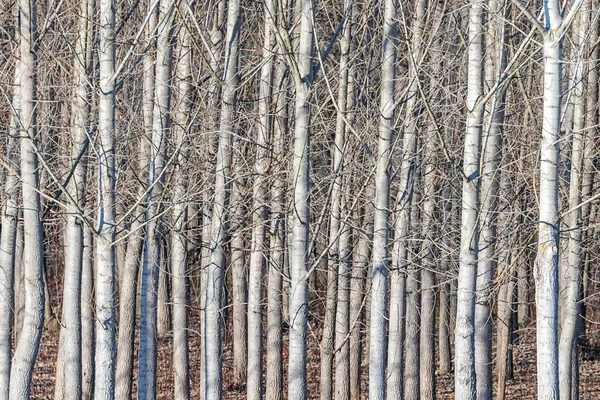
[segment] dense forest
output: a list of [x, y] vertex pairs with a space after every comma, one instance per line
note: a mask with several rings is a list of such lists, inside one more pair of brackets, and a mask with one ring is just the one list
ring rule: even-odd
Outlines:
[[600, 210], [599, 0], [329, 0], [3, 0], [0, 5], [0, 400], [37, 399], [291, 399], [483, 399], [527, 398], [571, 400], [599, 396], [600, 381], [581, 380], [600, 373], [595, 365], [600, 339], [598, 306]]

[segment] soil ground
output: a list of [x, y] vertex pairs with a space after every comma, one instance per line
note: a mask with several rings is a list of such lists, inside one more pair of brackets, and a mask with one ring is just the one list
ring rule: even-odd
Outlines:
[[[535, 341], [535, 333], [533, 327], [520, 331], [518, 341], [513, 347], [514, 379], [508, 382], [507, 399], [535, 399], [536, 384]], [[600, 330], [589, 331], [583, 342], [580, 353], [580, 399], [600, 399]], [[45, 330], [33, 378], [32, 399], [53, 399], [55, 375], [54, 375], [58, 336]], [[172, 399], [173, 387], [171, 354], [171, 338], [168, 336], [160, 340], [159, 345], [157, 388], [158, 399]], [[190, 364], [192, 399], [199, 399], [199, 380], [200, 340], [198, 326], [192, 326], [190, 337]], [[224, 350], [224, 398], [229, 399], [245, 399], [244, 388], [232, 382], [232, 348], [228, 345]], [[309, 337], [309, 398], [318, 399], [319, 372], [318, 342], [314, 334]], [[451, 373], [437, 376], [437, 391], [439, 399], [453, 399], [453, 378]], [[366, 393], [366, 368], [363, 374], [363, 393]], [[288, 354], [284, 348], [284, 357]], [[231, 332], [230, 326], [227, 333]], [[312, 329], [313, 333], [318, 330]]]

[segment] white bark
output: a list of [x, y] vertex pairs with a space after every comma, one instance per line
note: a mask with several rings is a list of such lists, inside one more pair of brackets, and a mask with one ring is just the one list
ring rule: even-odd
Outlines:
[[[559, 344], [559, 378], [560, 386], [559, 391], [561, 400], [572, 400], [572, 389], [579, 385], [578, 379], [573, 379], [579, 375], [574, 369], [579, 367], [577, 350], [578, 328], [580, 309], [579, 302], [582, 277], [582, 207], [565, 216], [565, 224], [568, 228], [569, 236], [565, 265], [560, 266], [561, 277], [565, 285], [561, 293], [561, 326]], [[584, 70], [585, 62], [583, 55], [586, 48], [585, 41], [588, 29], [589, 10], [586, 6], [580, 10], [578, 21], [579, 25], [575, 35], [575, 50], [580, 55], [576, 60], [575, 69], [573, 79], [574, 86], [571, 96], [573, 108], [573, 121], [569, 197], [568, 202], [570, 210], [580, 205], [582, 197], [581, 189], [584, 164], [584, 150], [585, 138], [588, 134], [585, 129], [586, 105], [586, 98], [584, 94], [584, 89], [587, 85], [587, 75]]]
[[425, 140], [423, 162], [423, 205], [422, 212], [423, 242], [421, 247], [422, 267], [420, 271], [421, 287], [420, 340], [419, 338], [420, 350], [419, 378], [421, 398], [431, 400], [436, 399], [435, 354], [435, 324], [436, 316], [435, 273], [436, 269], [435, 254], [435, 200], [438, 178], [435, 167], [436, 140], [434, 127], [429, 126]]
[[72, 142], [71, 159], [73, 174], [68, 187], [70, 198], [76, 202], [72, 207], [67, 217], [64, 283], [61, 338], [62, 363], [64, 367], [64, 392], [61, 398], [68, 399], [80, 399], [82, 395], [82, 334], [81, 301], [82, 275], [84, 240], [84, 224], [77, 212], [75, 205], [80, 209], [84, 209], [86, 189], [86, 165], [84, 155], [86, 151], [88, 139], [88, 117], [90, 110], [90, 87], [88, 83], [88, 78], [92, 65], [92, 32], [90, 18], [93, 14], [93, 0], [82, 1], [80, 5], [79, 34], [75, 48], [75, 79], [74, 84], [75, 90], [72, 103], [72, 129], [71, 138]]
[[[492, 331], [491, 292], [496, 264], [496, 209], [500, 175], [500, 169], [502, 154], [502, 141], [504, 117], [504, 103], [506, 91], [505, 87], [499, 90], [490, 105], [489, 114], [486, 118], [483, 139], [483, 159], [481, 183], [481, 218], [479, 224], [480, 229], [479, 260], [477, 270], [477, 289], [475, 311], [475, 365], [477, 381], [477, 398], [481, 400], [491, 399], [492, 395]], [[492, 87], [500, 77], [506, 66], [505, 44], [507, 39], [503, 22], [505, 14], [502, 0], [492, 0], [489, 5], [488, 20], [489, 29], [486, 38], [486, 48], [491, 50], [485, 61], [485, 77], [488, 87]]]
[[[350, 223], [339, 221], [338, 266], [337, 277], [338, 281], [337, 302], [335, 321], [335, 399], [340, 400], [350, 399], [350, 346], [348, 335], [350, 331], [350, 292], [352, 256], [351, 241], [352, 228]], [[349, 90], [350, 67], [349, 60], [351, 55], [353, 2], [346, 0], [344, 4], [344, 11], [347, 16], [344, 25], [341, 38], [340, 73], [338, 92], [338, 112], [336, 124], [336, 134], [334, 160], [334, 185], [340, 184], [340, 189], [344, 192], [338, 208], [338, 218], [341, 218], [343, 214], [352, 212], [347, 207], [350, 201], [352, 179], [349, 174], [345, 181], [345, 191], [341, 182], [345, 161], [347, 134], [346, 121], [349, 117], [349, 109], [355, 105], [353, 95]]]
[[41, 206], [39, 190], [38, 157], [36, 150], [36, 91], [35, 87], [36, 63], [35, 49], [36, 31], [36, 0], [21, 0], [19, 4], [20, 10], [20, 61], [19, 65], [21, 106], [20, 115], [21, 168], [24, 233], [24, 242], [23, 257], [25, 300], [23, 330], [18, 339], [11, 366], [9, 396], [11, 400], [28, 399], [30, 395], [31, 379], [39, 347], [44, 320], [44, 308], [45, 302], [43, 272], [43, 228], [41, 218]]
[[172, 16], [174, 5], [172, 0], [162, 0], [160, 4], [158, 24], [158, 33], [156, 49], [155, 82], [151, 156], [148, 180], [148, 207], [146, 211], [146, 226], [142, 265], [141, 295], [140, 302], [140, 337], [138, 379], [138, 399], [154, 399], [156, 395], [156, 376], [157, 338], [158, 334], [157, 317], [159, 278], [161, 266], [161, 252], [162, 242], [159, 219], [160, 203], [162, 192], [163, 175], [166, 140], [170, 123], [169, 118], [170, 104], [171, 64], [172, 49], [171, 42]]
[[222, 323], [221, 300], [224, 282], [225, 253], [224, 246], [227, 228], [228, 193], [230, 180], [232, 133], [234, 125], [234, 112], [236, 105], [236, 88], [238, 80], [238, 46], [241, 24], [241, 17], [240, 4], [238, 0], [231, 0], [228, 5], [227, 23], [225, 64], [220, 125], [216, 169], [215, 192], [211, 222], [210, 263], [206, 269], [205, 291], [205, 317], [203, 322], [205, 331], [204, 373], [206, 377], [205, 386], [205, 400], [216, 400], [222, 398], [222, 360], [221, 347]]
[[469, 17], [469, 30], [467, 116], [467, 125], [464, 146], [462, 204], [461, 239], [457, 299], [457, 308], [455, 334], [455, 397], [462, 399], [474, 399], [476, 395], [476, 387], [474, 345], [475, 294], [476, 286], [478, 250], [478, 219], [480, 175], [480, 149], [483, 106], [481, 102], [483, 90], [483, 4], [479, 1], [473, 1], [470, 6]]
[[440, 230], [442, 234], [441, 270], [443, 275], [439, 295], [439, 308], [438, 339], [439, 369], [440, 373], [447, 373], [451, 372], [451, 350], [450, 341], [451, 331], [450, 327], [451, 323], [451, 285], [449, 282], [449, 274], [451, 271], [451, 265], [450, 250], [452, 246], [452, 239], [448, 231], [451, 224], [452, 202], [452, 187], [447, 182], [442, 192], [442, 218]]
[[[142, 250], [144, 234], [143, 224], [145, 220], [145, 202], [140, 202], [135, 211], [134, 217], [131, 223], [124, 263], [121, 266], [119, 288], [119, 312], [118, 351], [116, 363], [116, 398], [130, 400], [132, 395], [134, 344], [136, 325], [136, 312], [139, 304], [138, 299], [138, 282], [140, 261]], [[151, 148], [150, 139], [152, 135], [155, 69], [153, 57], [146, 55], [143, 60], [142, 83], [143, 87], [142, 106], [144, 125], [144, 135], [141, 136], [138, 149], [137, 172], [139, 176], [139, 181], [137, 195], [139, 199], [146, 195], [146, 183], [148, 179], [149, 163]], [[153, 49], [155, 42], [153, 38], [158, 16], [156, 8], [151, 8], [153, 0], [148, 0], [149, 21], [146, 30], [146, 45]]]
[[173, 118], [177, 144], [179, 151], [172, 180], [175, 184], [173, 200], [174, 204], [172, 217], [174, 230], [171, 235], [171, 258], [172, 290], [173, 356], [174, 380], [174, 398], [178, 400], [188, 400], [190, 395], [188, 335], [188, 295], [187, 242], [185, 233], [188, 205], [186, 201], [187, 177], [186, 171], [188, 151], [187, 134], [190, 122], [189, 116], [192, 104], [191, 79], [192, 55], [191, 36], [186, 24], [190, 21], [188, 11], [182, 11], [182, 25], [179, 32], [178, 43], [178, 62], [175, 74], [177, 93], [177, 99], [176, 110]]
[[[270, 116], [272, 76], [273, 64], [272, 60], [273, 44], [271, 25], [267, 21], [264, 28], [263, 59], [264, 63], [261, 69], [259, 84], [258, 115], [258, 120], [256, 128], [255, 175], [253, 189], [252, 224], [253, 225], [248, 284], [248, 335], [247, 396], [249, 400], [263, 398], [263, 386], [262, 382], [263, 370], [263, 319], [262, 300], [265, 258], [267, 252], [266, 231], [267, 208], [266, 203], [267, 199], [266, 174], [269, 164], [269, 158], [267, 147], [270, 134], [271, 121]], [[265, 20], [270, 15], [276, 15], [276, 5], [270, 0], [266, 0], [264, 4]]]
[[[322, 400], [332, 399], [333, 395], [333, 363], [335, 350], [334, 345], [336, 338], [336, 317], [338, 301], [338, 280], [345, 280], [339, 274], [344, 267], [340, 259], [341, 214], [342, 202], [342, 172], [344, 159], [346, 151], [346, 126], [348, 75], [348, 64], [351, 28], [346, 17], [344, 23], [341, 47], [340, 64], [340, 75], [338, 88], [336, 129], [333, 153], [333, 178], [331, 194], [331, 204], [329, 230], [329, 250], [327, 270], [327, 290], [325, 312], [321, 345], [321, 376], [320, 383], [321, 387], [320, 394]], [[351, 3], [346, 1], [344, 5], [345, 14]]]
[[540, 147], [540, 177], [538, 239], [538, 252], [534, 267], [534, 277], [536, 284], [536, 306], [537, 346], [538, 398], [544, 400], [557, 398], [559, 394], [558, 373], [558, 278], [557, 274], [560, 224], [558, 208], [558, 186], [560, 117], [562, 94], [562, 41], [559, 36], [563, 33], [560, 5], [557, 0], [550, 0], [545, 5], [546, 29], [543, 34], [544, 44], [544, 89], [542, 137]]
[[16, 304], [15, 287], [18, 283], [20, 277], [16, 274], [15, 265], [18, 218], [19, 214], [18, 205], [18, 151], [20, 96], [19, 88], [20, 82], [20, 70], [18, 62], [14, 72], [14, 84], [12, 104], [13, 111], [11, 115], [8, 137], [6, 141], [7, 163], [11, 169], [7, 169], [4, 174], [4, 192], [6, 200], [2, 210], [0, 249], [0, 399], [8, 399], [12, 356], [12, 338], [13, 322], [13, 317], [17, 314], [12, 312]]
[[94, 272], [93, 261], [94, 257], [93, 238], [93, 234], [89, 227], [84, 227], [84, 241], [82, 269], [81, 306], [81, 316], [82, 320], [81, 325], [82, 363], [82, 400], [90, 400], [94, 399], [94, 378], [95, 336], [94, 323], [95, 319], [94, 314], [93, 298], [94, 286]]
[[115, 58], [115, 0], [100, 0], [99, 50], [100, 77], [99, 98], [99, 114], [98, 127], [100, 138], [100, 150], [98, 163], [99, 193], [97, 217], [99, 238], [97, 242], [95, 291], [96, 295], [96, 329], [94, 397], [101, 400], [114, 400], [114, 367], [116, 351], [115, 342], [115, 314], [114, 310], [115, 276], [115, 249], [113, 243], [115, 236], [115, 183], [116, 179], [115, 160]]
[[[361, 317], [363, 313], [364, 290], [366, 282], [365, 276], [370, 264], [370, 244], [372, 240], [373, 228], [373, 205], [372, 201], [368, 200], [364, 210], [363, 225], [363, 231], [359, 233], [358, 242], [354, 248], [353, 261], [350, 295], [350, 321], [352, 329], [350, 336], [350, 399], [360, 398], [361, 392], [361, 382], [363, 342], [361, 339], [363, 328], [363, 321]], [[367, 200], [372, 198], [372, 189], [369, 189], [366, 196]], [[358, 215], [355, 219], [358, 227]], [[372, 184], [368, 183], [370, 188], [372, 188]]]
[[[286, 233], [285, 202], [285, 178], [282, 173], [285, 169], [284, 162], [285, 144], [284, 139], [288, 132], [287, 118], [288, 70], [282, 54], [284, 50], [280, 46], [278, 50], [274, 84], [273, 100], [276, 105], [275, 116], [273, 126], [273, 152], [271, 164], [273, 180], [271, 186], [271, 194], [270, 257], [268, 267], [268, 281], [267, 336], [267, 354], [266, 399], [281, 400], [283, 396], [283, 365], [282, 344], [283, 336], [282, 332], [283, 314], [282, 302], [283, 298], [283, 276], [285, 264]], [[284, 1], [284, 10], [287, 5]]]
[[373, 248], [373, 261], [371, 295], [371, 308], [369, 350], [369, 398], [373, 400], [385, 399], [386, 391], [386, 367], [387, 345], [386, 339], [388, 254], [389, 210], [390, 185], [389, 168], [393, 135], [393, 121], [395, 106], [394, 94], [397, 32], [397, 16], [398, 4], [396, 0], [386, 0], [384, 7], [382, 71], [382, 82], [380, 98], [380, 112], [378, 152], [375, 181], [375, 202]]
[[301, 0], [300, 40], [295, 81], [296, 96], [295, 105], [294, 138], [292, 179], [293, 183], [293, 209], [290, 263], [291, 284], [289, 306], [290, 329], [289, 342], [288, 395], [289, 400], [305, 399], [307, 395], [306, 371], [307, 363], [308, 275], [308, 246], [310, 219], [309, 171], [310, 129], [310, 101], [313, 77], [314, 4], [312, 0]]

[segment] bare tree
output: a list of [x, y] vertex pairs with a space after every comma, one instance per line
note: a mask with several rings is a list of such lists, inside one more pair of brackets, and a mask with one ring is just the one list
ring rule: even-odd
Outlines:
[[116, 222], [115, 213], [115, 94], [115, 7], [114, 0], [100, 0], [99, 17], [99, 58], [100, 72], [98, 129], [100, 137], [98, 160], [99, 195], [97, 212], [99, 237], [97, 241], [95, 290], [96, 298], [96, 328], [94, 398], [108, 400], [114, 399], [114, 368], [116, 352], [114, 299], [115, 285], [115, 252], [114, 243]]
[[44, 308], [45, 302], [43, 272], [44, 259], [43, 238], [43, 227], [41, 219], [40, 184], [38, 170], [38, 163], [36, 117], [36, 89], [35, 85], [36, 67], [36, 59], [35, 46], [37, 29], [36, 20], [36, 1], [24, 0], [19, 2], [20, 14], [20, 61], [18, 66], [20, 83], [20, 116], [19, 133], [21, 145], [21, 168], [24, 233], [23, 265], [24, 273], [25, 302], [23, 326], [14, 353], [11, 367], [9, 395], [11, 399], [26, 399], [30, 397], [31, 380], [40, 342], [44, 320]]
[[475, 299], [479, 234], [477, 225], [478, 219], [480, 188], [480, 164], [481, 128], [483, 112], [483, 4], [477, 0], [470, 3], [469, 15], [468, 82], [466, 135], [464, 145], [462, 199], [461, 234], [455, 337], [455, 397], [463, 399], [474, 399], [476, 395], [474, 333]]
[[252, 220], [253, 224], [248, 285], [248, 338], [247, 393], [249, 399], [263, 399], [263, 386], [262, 382], [263, 370], [263, 331], [262, 327], [263, 321], [262, 299], [265, 256], [267, 251], [266, 234], [267, 209], [266, 204], [267, 196], [266, 179], [265, 175], [269, 167], [269, 157], [267, 147], [270, 134], [271, 121], [270, 116], [272, 77], [273, 64], [272, 55], [274, 43], [271, 26], [268, 22], [269, 17], [276, 15], [277, 10], [273, 1], [267, 0], [264, 4], [265, 21], [264, 30], [263, 58], [264, 62], [261, 68], [259, 81], [258, 118], [256, 130], [256, 142], [253, 193]]
[[20, 104], [20, 64], [17, 60], [15, 67], [11, 118], [6, 143], [6, 154], [7, 167], [4, 173], [4, 191], [6, 198], [6, 202], [2, 209], [2, 228], [0, 242], [0, 316], [0, 375], [0, 398], [8, 399], [12, 356], [12, 336], [15, 301], [14, 281], [19, 282], [20, 277], [15, 274], [15, 264], [18, 218], [19, 214], [18, 203], [19, 176], [18, 155], [20, 115], [19, 116]]
[[216, 170], [215, 193], [213, 204], [211, 227], [212, 232], [210, 245], [211, 253], [210, 263], [206, 272], [205, 318], [203, 322], [206, 336], [205, 352], [203, 356], [206, 380], [205, 399], [209, 400], [220, 399], [222, 395], [221, 317], [221, 300], [223, 289], [223, 285], [225, 261], [225, 251], [224, 247], [227, 224], [228, 193], [230, 176], [231, 160], [232, 133], [234, 125], [234, 112], [236, 105], [236, 94], [238, 79], [238, 45], [241, 26], [241, 15], [240, 4], [238, 0], [231, 0], [228, 5], [225, 64], [222, 98], [222, 102]]
[[389, 167], [392, 147], [395, 104], [394, 94], [397, 35], [397, 16], [398, 4], [396, 0], [386, 0], [384, 6], [382, 69], [382, 82], [380, 96], [379, 146], [375, 180], [375, 201], [373, 247], [372, 251], [373, 261], [371, 295], [370, 339], [369, 358], [369, 399], [386, 399], [386, 367], [387, 345], [386, 339], [388, 254], [390, 180], [389, 173]]
[[89, 0], [80, 2], [79, 36], [75, 48], [75, 64], [74, 91], [72, 105], [72, 134], [71, 167], [73, 174], [68, 187], [71, 205], [67, 219], [65, 262], [65, 269], [61, 340], [62, 347], [58, 351], [63, 353], [61, 362], [64, 366], [64, 393], [58, 398], [71, 399], [80, 399], [82, 395], [82, 335], [81, 298], [84, 239], [84, 222], [78, 212], [85, 208], [86, 181], [86, 169], [85, 154], [87, 150], [89, 137], [88, 133], [90, 106], [90, 87], [88, 83], [92, 65], [92, 26], [90, 18], [93, 14], [93, 1]]
[[178, 62], [175, 74], [176, 96], [177, 100], [173, 119], [176, 139], [177, 162], [174, 166], [173, 180], [175, 184], [173, 200], [174, 205], [172, 214], [174, 231], [171, 236], [171, 260], [173, 311], [173, 355], [175, 398], [179, 400], [187, 400], [190, 396], [188, 335], [188, 292], [187, 243], [184, 229], [187, 221], [187, 212], [188, 208], [186, 200], [187, 179], [188, 175], [186, 171], [188, 152], [188, 141], [187, 134], [190, 124], [190, 116], [192, 98], [191, 85], [192, 50], [190, 33], [188, 29], [190, 4], [185, 0], [180, 3], [179, 10], [181, 14], [177, 46], [177, 52]]

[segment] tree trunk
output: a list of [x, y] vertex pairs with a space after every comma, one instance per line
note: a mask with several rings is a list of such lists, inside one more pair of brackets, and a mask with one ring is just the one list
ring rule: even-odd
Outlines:
[[[285, 137], [288, 132], [287, 110], [288, 80], [288, 69], [283, 55], [284, 49], [279, 45], [277, 51], [277, 60], [274, 81], [273, 102], [276, 108], [274, 112], [275, 116], [273, 124], [273, 153], [271, 157], [272, 180], [271, 191], [270, 255], [268, 267], [267, 343], [266, 399], [281, 400], [283, 396], [283, 364], [282, 345], [283, 335], [282, 331], [283, 317], [283, 278], [286, 260], [285, 251], [287, 247], [285, 205], [285, 178], [283, 174], [285, 170]], [[287, 2], [284, 0], [279, 15], [283, 15], [287, 8]]]
[[255, 174], [253, 189], [252, 223], [253, 227], [251, 243], [250, 266], [248, 285], [248, 331], [247, 398], [260, 400], [263, 396], [263, 317], [262, 299], [265, 259], [268, 249], [266, 240], [267, 200], [266, 173], [269, 168], [269, 155], [267, 151], [271, 125], [270, 111], [273, 61], [271, 56], [273, 49], [272, 29], [268, 21], [268, 15], [276, 15], [277, 9], [272, 1], [268, 0], [264, 4], [265, 20], [263, 50], [263, 57], [264, 63], [261, 69], [259, 84], [258, 117], [256, 129]]
[[145, 400], [154, 399], [156, 395], [157, 340], [158, 332], [157, 320], [159, 277], [161, 266], [161, 256], [162, 238], [160, 230], [160, 205], [164, 179], [163, 175], [166, 140], [170, 126], [169, 116], [170, 106], [171, 62], [172, 54], [171, 37], [173, 2], [169, 0], [161, 0], [160, 5], [158, 23], [158, 33], [156, 48], [155, 81], [151, 154], [148, 179], [147, 199], [148, 203], [145, 219], [146, 225], [142, 264], [140, 311], [140, 333], [138, 379], [138, 399]]
[[[497, 214], [496, 210], [502, 157], [502, 138], [503, 132], [506, 86], [499, 89], [489, 107], [489, 116], [485, 122], [482, 174], [481, 181], [481, 218], [479, 222], [480, 235], [479, 252], [479, 260], [477, 268], [477, 289], [475, 309], [475, 364], [477, 387], [477, 399], [482, 400], [490, 399], [492, 395], [492, 329], [491, 294], [496, 263], [496, 228]], [[490, 4], [488, 23], [490, 27], [486, 39], [486, 48], [492, 49], [491, 54], [485, 58], [485, 77], [488, 87], [492, 87], [499, 79], [506, 66], [505, 45], [507, 38], [503, 22], [506, 15], [503, 5], [503, 0], [493, 0]]]
[[239, 0], [233, 0], [228, 3], [227, 31], [225, 41], [228, 45], [226, 49], [225, 60], [226, 69], [224, 77], [216, 170], [215, 193], [213, 204], [210, 248], [211, 250], [210, 261], [206, 273], [205, 318], [203, 322], [205, 331], [204, 373], [206, 377], [205, 400], [216, 400], [222, 398], [222, 374], [221, 333], [222, 327], [221, 300], [224, 284], [225, 252], [224, 247], [227, 229], [227, 217], [229, 182], [230, 180], [232, 133], [234, 124], [234, 112], [236, 105], [236, 88], [238, 80], [238, 44], [241, 26], [241, 13]]
[[476, 379], [475, 374], [474, 337], [475, 297], [477, 270], [478, 248], [479, 233], [477, 228], [479, 211], [480, 160], [481, 129], [483, 110], [482, 98], [483, 90], [483, 7], [481, 2], [475, 1], [470, 4], [469, 18], [468, 83], [467, 106], [467, 130], [464, 145], [462, 203], [461, 240], [457, 298], [457, 306], [455, 336], [455, 397], [467, 400], [476, 398]]
[[306, 375], [307, 359], [308, 286], [308, 248], [310, 217], [310, 193], [309, 189], [310, 173], [310, 120], [313, 73], [314, 5], [312, 0], [302, 0], [298, 60], [293, 71], [296, 92], [295, 109], [293, 161], [293, 198], [292, 202], [295, 212], [293, 213], [290, 264], [291, 284], [289, 306], [290, 326], [289, 341], [288, 400], [299, 400], [307, 397], [307, 379]]
[[[88, 81], [92, 65], [92, 29], [89, 20], [93, 14], [93, 1], [81, 1], [80, 12], [79, 29], [80, 33], [75, 46], [75, 60], [74, 67], [75, 73], [74, 84], [75, 90], [72, 103], [72, 133], [71, 166], [73, 174], [68, 186], [70, 199], [74, 202], [67, 217], [65, 260], [64, 285], [61, 338], [60, 342], [63, 347], [59, 351], [63, 356], [61, 362], [64, 369], [64, 393], [55, 398], [62, 399], [82, 399], [82, 326], [81, 305], [82, 273], [84, 242], [84, 223], [77, 211], [85, 209], [86, 181], [86, 164], [84, 154], [88, 145], [88, 117], [90, 110], [90, 88]], [[61, 386], [57, 380], [57, 389]]]
[[14, 352], [10, 376], [10, 399], [26, 399], [30, 397], [31, 380], [40, 342], [44, 319], [44, 308], [45, 302], [43, 272], [44, 261], [43, 236], [43, 227], [41, 219], [40, 184], [38, 172], [38, 164], [36, 121], [36, 90], [35, 86], [36, 64], [35, 48], [36, 34], [36, 0], [21, 0], [19, 4], [20, 10], [20, 60], [18, 64], [20, 79], [20, 124], [19, 131], [21, 146], [21, 167], [24, 231], [23, 259], [25, 300], [23, 327]]
[[380, 114], [378, 147], [379, 151], [375, 179], [375, 202], [373, 248], [373, 267], [372, 272], [369, 353], [369, 398], [374, 400], [385, 399], [386, 393], [386, 368], [387, 344], [386, 340], [388, 252], [389, 212], [390, 182], [389, 167], [392, 147], [395, 103], [394, 94], [397, 33], [397, 16], [398, 4], [396, 0], [386, 0], [384, 6], [382, 72], [382, 80], [380, 104]]
[[[89, 227], [84, 227], [82, 274], [81, 301], [81, 318], [82, 316], [81, 329], [82, 359], [82, 400], [90, 400], [94, 399], [94, 381], [95, 367], [94, 363], [95, 353], [94, 310], [93, 304], [94, 296], [94, 268], [93, 261], [94, 257], [93, 234]], [[91, 210], [89, 204], [87, 208]]]
[[20, 110], [20, 68], [18, 62], [14, 72], [14, 85], [12, 103], [13, 112], [11, 114], [8, 137], [6, 143], [6, 159], [8, 167], [5, 173], [4, 192], [6, 201], [2, 209], [2, 214], [0, 248], [0, 398], [8, 400], [12, 355], [12, 329], [18, 324], [13, 324], [13, 319], [17, 314], [12, 312], [16, 303], [15, 287], [19, 284], [20, 278], [15, 272], [17, 231], [19, 213], [18, 206], [18, 188], [19, 168], [17, 160], [18, 155]]
[[[178, 400], [189, 400], [190, 394], [188, 332], [188, 310], [189, 298], [188, 289], [189, 281], [188, 276], [187, 241], [185, 229], [188, 217], [187, 187], [188, 174], [186, 172], [188, 152], [188, 142], [187, 133], [191, 122], [190, 115], [192, 100], [191, 80], [192, 74], [192, 56], [191, 35], [186, 25], [191, 17], [191, 9], [182, 11], [181, 20], [182, 24], [178, 36], [178, 46], [177, 50], [178, 62], [175, 74], [177, 103], [173, 120], [178, 152], [173, 174], [174, 192], [172, 217], [174, 230], [171, 235], [172, 310], [173, 336], [174, 398]], [[187, 0], [183, 0], [188, 7]]]
[[435, 253], [435, 197], [437, 190], [436, 183], [438, 179], [435, 164], [435, 154], [437, 150], [434, 126], [429, 126], [425, 140], [423, 162], [423, 207], [422, 211], [423, 243], [421, 247], [422, 266], [420, 270], [421, 290], [420, 336], [420, 390], [421, 398], [431, 400], [436, 399], [435, 370], [435, 322], [436, 318], [435, 281], [434, 271], [436, 271]]
[[115, 251], [113, 243], [115, 236], [115, 183], [116, 179], [115, 162], [115, 77], [115, 0], [101, 0], [100, 5], [99, 49], [100, 79], [99, 118], [98, 125], [102, 149], [99, 155], [99, 206], [97, 214], [99, 222], [96, 258], [96, 312], [95, 381], [94, 398], [104, 400], [114, 399], [114, 366], [116, 349], [115, 344], [115, 315], [114, 311]]
[[232, 167], [233, 173], [230, 206], [230, 224], [231, 237], [230, 241], [232, 282], [233, 332], [233, 383], [240, 385], [246, 381], [248, 366], [247, 356], [249, 343], [248, 330], [248, 310], [247, 263], [245, 246], [246, 238], [247, 215], [248, 209], [246, 202], [246, 179], [243, 161], [245, 150], [245, 144], [236, 138], [233, 142], [233, 148], [238, 149], [233, 155]]
[[443, 274], [439, 294], [440, 298], [439, 303], [439, 331], [438, 335], [439, 347], [439, 369], [441, 373], [447, 373], [451, 372], [451, 352], [450, 341], [451, 331], [450, 327], [451, 323], [451, 285], [449, 281], [451, 272], [451, 262], [450, 250], [452, 246], [452, 239], [448, 231], [451, 225], [452, 220], [451, 216], [452, 212], [452, 189], [449, 183], [445, 183], [445, 187], [442, 191], [442, 218], [440, 230], [443, 245], [441, 253], [441, 270]]
[[[577, 341], [580, 310], [579, 303], [582, 278], [582, 207], [566, 215], [565, 220], [569, 234], [567, 256], [565, 265], [561, 265], [560, 271], [565, 284], [561, 294], [562, 314], [559, 348], [559, 378], [560, 386], [559, 391], [561, 400], [578, 400], [571, 397], [571, 390], [580, 384], [577, 380], [573, 380], [579, 375], [572, 369], [578, 369]], [[578, 57], [574, 73], [574, 85], [571, 97], [574, 110], [571, 157], [569, 196], [568, 203], [570, 209], [578, 207], [582, 198], [581, 189], [584, 163], [584, 149], [587, 133], [585, 120], [586, 112], [586, 98], [584, 94], [584, 89], [587, 85], [587, 73], [583, 69], [587, 64], [583, 59], [585, 45], [584, 41], [588, 31], [589, 11], [588, 7], [583, 7], [579, 12], [578, 31], [575, 35], [575, 47], [582, 56]]]
[[160, 339], [166, 337], [171, 328], [171, 324], [170, 295], [171, 297], [170, 280], [171, 274], [169, 258], [170, 234], [161, 235], [160, 244], [160, 262], [158, 288], [157, 309], [157, 337]]

